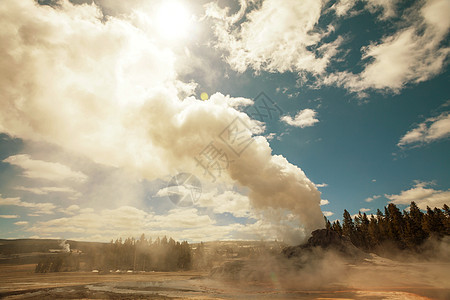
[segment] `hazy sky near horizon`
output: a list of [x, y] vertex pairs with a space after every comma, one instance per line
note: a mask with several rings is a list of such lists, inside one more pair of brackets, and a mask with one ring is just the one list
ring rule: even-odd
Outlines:
[[413, 200], [423, 209], [450, 204], [450, 90], [448, 69], [450, 6], [449, 0], [404, 1], [252, 0], [229, 1], [157, 0], [82, 0], [64, 1], [2, 0], [0, 8], [0, 238], [54, 238], [105, 241], [122, 236], [170, 236], [178, 240], [201, 241], [228, 239], [282, 239], [291, 243], [297, 243], [312, 230], [323, 226], [322, 213], [331, 220], [340, 219], [344, 208], [355, 214], [359, 211], [371, 214], [391, 202], [403, 209]]

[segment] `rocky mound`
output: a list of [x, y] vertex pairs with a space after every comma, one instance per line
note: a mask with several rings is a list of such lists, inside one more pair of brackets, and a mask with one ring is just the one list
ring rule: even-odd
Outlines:
[[270, 281], [273, 276], [284, 276], [288, 274], [295, 274], [306, 267], [313, 269], [318, 269], [323, 268], [323, 263], [329, 261], [330, 257], [334, 258], [337, 253], [340, 259], [349, 262], [355, 262], [367, 258], [368, 254], [355, 247], [348, 237], [340, 235], [333, 231], [325, 229], [321, 229], [313, 232], [306, 244], [284, 248], [280, 254], [264, 255], [258, 258], [229, 261], [211, 270], [210, 277], [238, 281]]
[[335, 251], [348, 257], [358, 258], [362, 258], [367, 256], [366, 254], [355, 246], [353, 244], [348, 237], [340, 235], [334, 231], [326, 229], [320, 229], [312, 232], [312, 236], [308, 240], [306, 244], [295, 246], [287, 247], [283, 250], [283, 254], [288, 258], [300, 256], [304, 254], [318, 248], [325, 250], [330, 250]]

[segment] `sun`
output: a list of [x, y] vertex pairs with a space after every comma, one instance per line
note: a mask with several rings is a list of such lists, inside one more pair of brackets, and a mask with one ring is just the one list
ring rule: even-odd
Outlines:
[[162, 2], [162, 3], [157, 11], [156, 18], [156, 22], [157, 28], [162, 37], [169, 40], [176, 40], [184, 38], [188, 35], [191, 25], [192, 18], [190, 13], [188, 9], [182, 2], [174, 0], [168, 0]]

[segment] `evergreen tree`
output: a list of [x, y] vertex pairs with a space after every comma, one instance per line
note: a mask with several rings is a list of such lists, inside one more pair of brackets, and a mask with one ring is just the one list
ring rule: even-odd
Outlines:
[[324, 216], [326, 228], [327, 230], [331, 230], [331, 225], [330, 221], [325, 217], [327, 216]]
[[378, 222], [379, 218], [376, 218], [372, 215], [369, 222], [368, 229], [369, 243], [369, 248], [372, 249], [378, 245], [380, 244], [381, 240], [380, 230]]
[[390, 203], [387, 208], [388, 222], [388, 231], [389, 239], [399, 246], [400, 248], [404, 248], [404, 233], [405, 229], [404, 222], [402, 214], [398, 208], [392, 203]]
[[450, 211], [448, 205], [444, 204], [443, 208], [444, 212], [444, 222], [443, 222], [445, 230], [444, 228], [444, 231], [445, 235], [450, 235]]
[[351, 216], [347, 210], [344, 210], [343, 216], [343, 220], [342, 231], [343, 235], [348, 236], [354, 244], [355, 240], [355, 226], [354, 224]]
[[367, 213], [364, 213], [361, 218], [360, 233], [360, 240], [361, 246], [365, 248], [365, 249], [369, 249], [370, 248], [369, 233], [369, 229], [368, 231], [369, 225], [369, 220], [366, 214]]
[[428, 237], [427, 233], [422, 229], [423, 214], [418, 207], [414, 201], [410, 203], [410, 207], [409, 218], [407, 221], [409, 237], [410, 239], [409, 244], [412, 245], [418, 245], [422, 244], [424, 240]]
[[422, 226], [423, 230], [428, 234], [431, 234], [435, 232], [435, 228], [433, 220], [434, 220], [434, 213], [432, 209], [428, 206], [427, 207], [427, 212], [424, 216], [422, 222]]
[[340, 224], [339, 220], [335, 220], [337, 221], [333, 222], [331, 229], [336, 232], [340, 235], [342, 236], [343, 232], [342, 228]]

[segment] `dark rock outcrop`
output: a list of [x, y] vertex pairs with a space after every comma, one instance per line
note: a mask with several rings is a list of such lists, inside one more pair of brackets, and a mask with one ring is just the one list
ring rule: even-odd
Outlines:
[[348, 237], [340, 235], [334, 231], [327, 229], [320, 229], [312, 232], [312, 236], [308, 240], [306, 244], [296, 246], [286, 247], [283, 251], [284, 255], [289, 258], [294, 257], [298, 257], [306, 253], [318, 248], [325, 250], [330, 250], [335, 251], [347, 257], [360, 258], [368, 256], [362, 251], [355, 246], [353, 244]]

